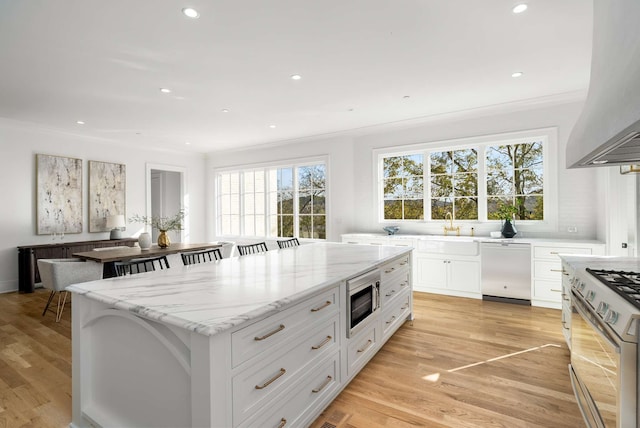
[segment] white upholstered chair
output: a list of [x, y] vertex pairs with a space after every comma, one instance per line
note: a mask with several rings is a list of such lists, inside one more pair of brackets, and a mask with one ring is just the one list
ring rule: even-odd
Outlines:
[[[56, 322], [60, 321], [68, 293], [65, 289], [68, 285], [101, 279], [103, 275], [103, 265], [100, 263], [73, 258], [66, 258], [64, 259], [39, 259], [37, 263], [43, 287], [51, 290], [48, 300], [42, 315], [45, 315], [56, 292], [61, 292], [58, 296], [58, 301], [56, 313]], [[62, 295], [64, 296], [61, 302]]]

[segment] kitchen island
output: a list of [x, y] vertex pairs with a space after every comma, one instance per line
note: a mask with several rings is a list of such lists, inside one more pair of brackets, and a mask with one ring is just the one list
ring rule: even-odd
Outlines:
[[[412, 313], [410, 248], [382, 246], [371, 247], [326, 243], [317, 243], [298, 247], [137, 275], [78, 284], [68, 287], [73, 293], [73, 427], [106, 426], [200, 427], [305, 426], [313, 421]], [[375, 269], [380, 271], [380, 309], [367, 318], [367, 327], [348, 338], [347, 280]]]

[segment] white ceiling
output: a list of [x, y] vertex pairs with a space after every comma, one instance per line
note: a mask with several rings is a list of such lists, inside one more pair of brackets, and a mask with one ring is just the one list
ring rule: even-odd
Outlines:
[[[76, 0], [0, 0], [0, 118], [58, 131], [141, 146], [207, 152], [352, 130], [439, 114], [575, 92], [584, 93], [588, 86], [591, 51], [592, 1], [583, 0], [525, 0], [530, 9], [516, 16], [511, 10], [518, 0]], [[180, 9], [190, 5], [200, 12], [199, 20], [186, 18]], [[524, 71], [523, 78], [511, 78], [514, 71]], [[289, 78], [294, 73], [303, 76], [298, 82]], [[159, 88], [171, 88], [171, 94], [160, 93]]]

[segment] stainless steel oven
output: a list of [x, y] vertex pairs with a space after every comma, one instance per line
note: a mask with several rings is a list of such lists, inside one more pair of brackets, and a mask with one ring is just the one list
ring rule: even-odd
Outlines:
[[637, 378], [638, 370], [636, 321], [629, 322], [624, 326], [626, 339], [636, 337], [635, 342], [622, 339], [612, 326], [618, 321], [618, 313], [610, 308], [608, 304], [596, 299], [596, 295], [602, 295], [604, 290], [580, 292], [579, 288], [572, 290], [571, 345], [571, 353], [570, 376], [575, 395], [587, 426], [592, 427], [601, 427], [622, 428], [638, 426], [637, 405]]
[[347, 322], [348, 326], [347, 332], [347, 336], [350, 337], [355, 334], [367, 325], [369, 320], [372, 316], [380, 307], [380, 272], [376, 269], [354, 278], [347, 281], [347, 312], [348, 318]]

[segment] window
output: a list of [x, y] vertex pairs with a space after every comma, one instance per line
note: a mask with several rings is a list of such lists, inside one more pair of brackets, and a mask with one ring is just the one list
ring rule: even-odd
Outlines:
[[294, 165], [246, 169], [217, 173], [217, 234], [222, 235], [264, 236], [273, 237], [292, 237], [326, 239], [326, 163], [317, 161]]
[[383, 159], [384, 165], [383, 183], [384, 189], [384, 211], [386, 219], [422, 219], [424, 214], [424, 174], [423, 170], [424, 158], [422, 154], [413, 154], [415, 155], [388, 157]]
[[[555, 177], [545, 163], [545, 155], [548, 151], [549, 137], [554, 133], [547, 129], [548, 136], [543, 132], [534, 136], [533, 131], [522, 132], [519, 138], [482, 137], [458, 141], [449, 147], [443, 144], [438, 147], [434, 144], [415, 146], [403, 152], [390, 153], [380, 150], [378, 154], [380, 209], [381, 221], [442, 220], [450, 213], [457, 220], [484, 221], [500, 219], [499, 210], [505, 206], [513, 206], [517, 210], [516, 219], [522, 221], [545, 221], [545, 199], [550, 191], [549, 180], [546, 176]], [[468, 143], [473, 140], [478, 140], [473, 144]]]

